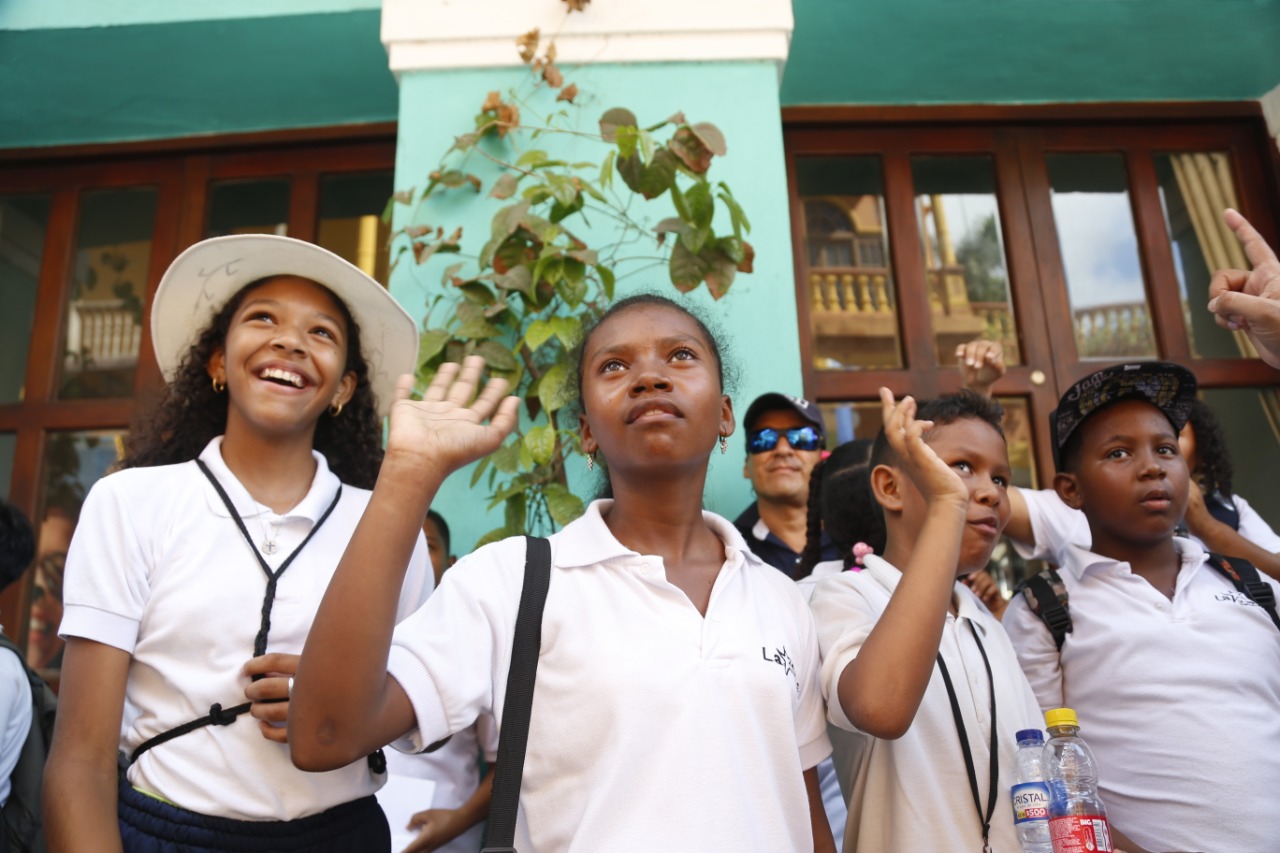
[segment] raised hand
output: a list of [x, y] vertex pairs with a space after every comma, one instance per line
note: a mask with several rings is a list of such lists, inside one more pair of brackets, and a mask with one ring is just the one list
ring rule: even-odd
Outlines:
[[959, 345], [956, 350], [957, 363], [960, 369], [964, 387], [989, 396], [991, 385], [1005, 375], [1006, 369], [1004, 361], [1002, 344], [995, 341], [978, 339]]
[[1213, 312], [1218, 325], [1227, 329], [1245, 331], [1254, 343], [1262, 359], [1273, 367], [1280, 368], [1280, 261], [1273, 250], [1244, 217], [1233, 209], [1226, 209], [1223, 219], [1236, 235], [1253, 267], [1252, 271], [1225, 269], [1215, 272], [1209, 287], [1209, 310]]
[[441, 367], [420, 401], [409, 399], [414, 384], [411, 376], [402, 376], [397, 383], [390, 418], [387, 451], [388, 456], [415, 458], [425, 465], [435, 466], [444, 475], [493, 452], [514, 428], [517, 420], [518, 398], [506, 395], [507, 382], [500, 378], [490, 380], [476, 396], [485, 364], [483, 357], [470, 356], [460, 365], [448, 363]]
[[967, 508], [969, 500], [968, 489], [958, 473], [942, 460], [924, 440], [924, 433], [935, 425], [930, 421], [915, 420], [917, 403], [910, 395], [896, 402], [891, 391], [883, 386], [880, 390], [885, 437], [898, 457], [899, 464], [928, 502], [950, 501], [963, 508]]

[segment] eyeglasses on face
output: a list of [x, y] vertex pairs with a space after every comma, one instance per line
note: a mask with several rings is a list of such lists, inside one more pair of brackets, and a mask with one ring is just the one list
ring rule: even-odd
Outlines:
[[821, 449], [822, 437], [813, 425], [783, 430], [765, 428], [749, 431], [747, 439], [747, 449], [750, 454], [764, 453], [775, 449], [783, 435], [792, 449], [800, 451], [813, 451]]

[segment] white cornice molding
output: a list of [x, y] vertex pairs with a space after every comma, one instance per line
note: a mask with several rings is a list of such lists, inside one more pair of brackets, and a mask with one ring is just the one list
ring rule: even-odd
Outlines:
[[1279, 84], [1260, 99], [1268, 130], [1279, 149], [1280, 147], [1280, 86]]
[[794, 22], [790, 0], [593, 0], [583, 12], [569, 14], [564, 0], [383, 0], [381, 36], [389, 56], [390, 68], [397, 76], [407, 71], [517, 66], [522, 64], [514, 40], [535, 27], [546, 37], [554, 36], [559, 64], [759, 60], [776, 62], [780, 71], [786, 60]]

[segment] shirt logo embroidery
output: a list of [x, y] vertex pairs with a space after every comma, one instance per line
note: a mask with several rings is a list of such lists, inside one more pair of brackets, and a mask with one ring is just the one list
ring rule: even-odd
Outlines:
[[1222, 592], [1215, 595], [1215, 600], [1222, 601], [1228, 601], [1245, 606], [1259, 606], [1253, 601], [1246, 596], [1235, 591], [1229, 592]]
[[795, 666], [787, 651], [784, 647], [777, 648], [771, 657], [768, 653], [766, 647], [762, 646], [762, 659], [767, 662], [774, 663], [782, 667], [785, 675], [790, 676], [794, 684], [797, 695], [799, 695], [800, 689]]

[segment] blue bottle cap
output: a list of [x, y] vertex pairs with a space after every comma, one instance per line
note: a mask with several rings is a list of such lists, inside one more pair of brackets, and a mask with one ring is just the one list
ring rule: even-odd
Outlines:
[[1025, 742], [1040, 743], [1044, 742], [1043, 734], [1041, 730], [1037, 729], [1025, 729], [1016, 732], [1016, 741], [1019, 745]]

